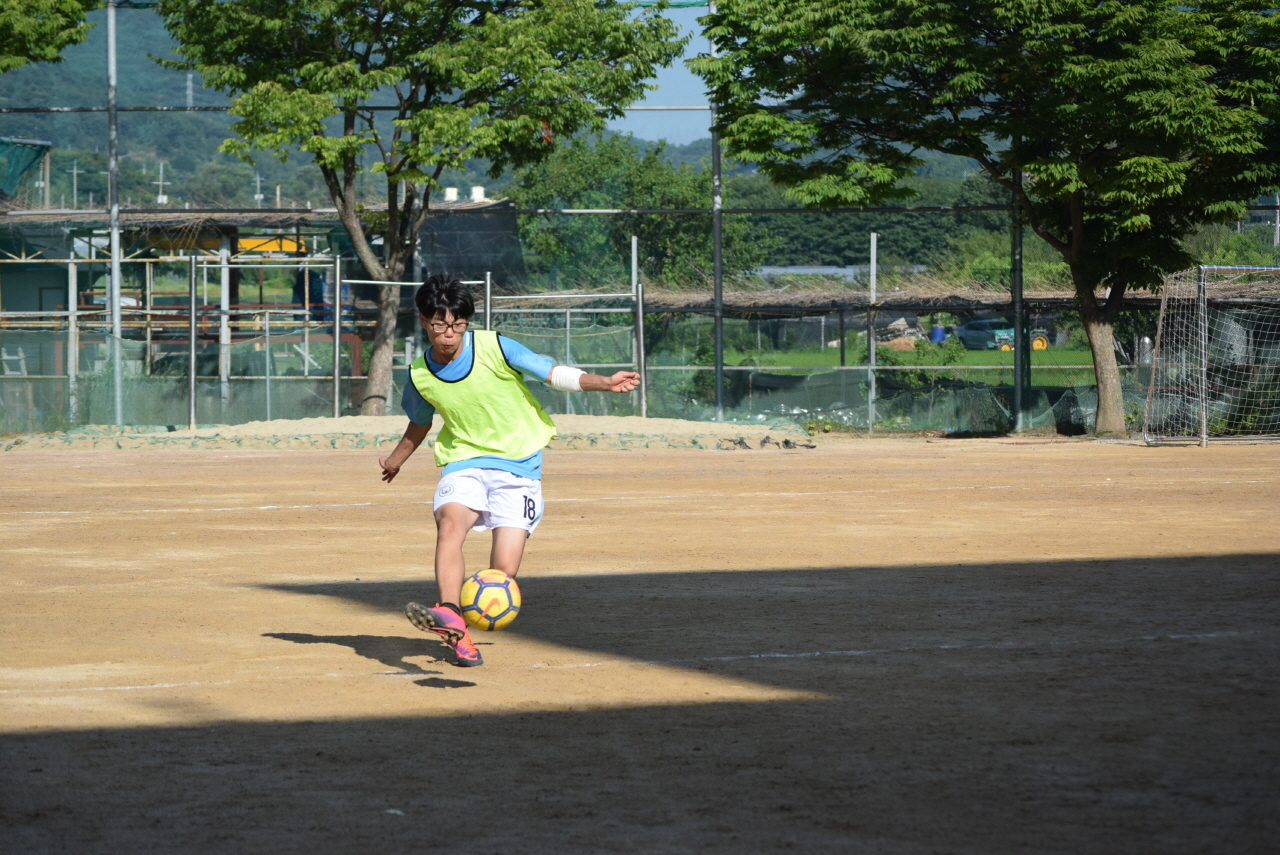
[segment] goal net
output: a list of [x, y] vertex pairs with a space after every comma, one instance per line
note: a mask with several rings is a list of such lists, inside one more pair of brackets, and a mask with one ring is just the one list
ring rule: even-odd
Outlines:
[[1157, 335], [1150, 360], [1138, 360], [1138, 383], [1148, 386], [1143, 438], [1150, 444], [1180, 444], [1227, 440], [1280, 439], [1280, 267], [1203, 266], [1168, 277], [1164, 285]]

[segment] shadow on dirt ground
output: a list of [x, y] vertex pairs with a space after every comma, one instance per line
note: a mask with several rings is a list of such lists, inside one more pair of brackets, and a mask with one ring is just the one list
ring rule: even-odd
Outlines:
[[264, 636], [300, 644], [331, 644], [349, 648], [358, 656], [375, 661], [406, 674], [441, 674], [439, 670], [426, 670], [417, 664], [408, 662], [408, 658], [429, 657], [443, 664], [449, 660], [449, 649], [444, 643], [429, 636], [410, 638], [391, 636], [358, 635], [350, 636], [320, 636], [303, 633], [272, 632]]
[[[522, 579], [526, 609], [511, 631], [573, 648], [820, 693], [829, 700], [671, 705], [658, 698], [641, 707], [302, 722], [11, 734], [0, 738], [0, 848], [7, 852], [623, 852], [1114, 853], [1269, 852], [1280, 837], [1280, 722], [1277, 718], [1280, 562], [1276, 554], [1233, 557], [552, 577]], [[337, 644], [380, 664], [415, 674], [405, 657], [441, 658], [441, 647], [403, 623], [403, 636], [320, 636], [292, 631], [270, 635], [287, 642]], [[396, 620], [405, 600], [431, 596], [428, 584], [344, 583], [274, 587], [304, 596], [333, 596], [385, 609]], [[436, 686], [461, 673], [443, 664], [419, 683]], [[105, 786], [108, 771], [130, 787]]]

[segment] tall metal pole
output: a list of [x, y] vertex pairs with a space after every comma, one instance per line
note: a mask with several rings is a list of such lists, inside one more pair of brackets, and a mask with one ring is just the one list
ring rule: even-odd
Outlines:
[[333, 404], [333, 418], [341, 417], [341, 328], [342, 262], [341, 257], [335, 252], [333, 275], [333, 356], [332, 382]]
[[303, 302], [304, 314], [304, 322], [302, 334], [303, 342], [303, 376], [310, 376], [310, 331], [312, 324], [312, 312], [310, 300], [310, 275], [309, 256], [304, 252], [303, 282], [304, 288]]
[[1207, 447], [1208, 441], [1207, 413], [1208, 395], [1208, 324], [1207, 301], [1207, 269], [1202, 264], [1199, 268], [1198, 287], [1198, 373], [1200, 421], [1200, 447]]
[[[711, 104], [712, 200], [713, 258], [713, 296], [715, 421], [724, 421], [723, 287], [722, 200], [721, 150], [719, 133], [715, 130], [716, 116], [715, 104]], [[710, 53], [713, 57], [719, 55], [713, 38], [710, 45]], [[715, 1], [709, 2], [709, 12], [714, 15], [717, 11]]]
[[[1019, 206], [1022, 183], [1022, 167], [1015, 162], [1012, 179], [1016, 188], [1010, 213], [1011, 239], [1011, 294], [1014, 317], [1014, 380], [1013, 393], [1014, 431], [1023, 431], [1026, 427], [1024, 420], [1024, 385], [1029, 371], [1023, 299], [1023, 229], [1021, 213]], [[1020, 139], [1014, 139], [1015, 147], [1020, 143]]]
[[878, 252], [878, 234], [872, 231], [869, 236], [870, 240], [869, 253], [869, 299], [872, 306], [877, 302]]
[[[419, 313], [416, 307], [416, 298], [414, 302], [415, 307], [412, 314], [414, 334], [413, 342], [415, 356], [424, 353], [424, 332], [418, 317]], [[420, 251], [421, 246], [417, 246], [412, 257], [413, 271], [412, 278], [414, 282], [422, 283], [424, 279]], [[486, 314], [488, 313], [489, 299], [489, 294], [486, 294]]]
[[197, 255], [193, 248], [189, 261], [189, 292], [188, 349], [188, 419], [189, 429], [196, 429], [196, 401], [197, 379], [196, 339], [197, 331]]
[[154, 306], [154, 269], [152, 263], [143, 261], [144, 275], [144, 306], [148, 313], [144, 316], [145, 336], [144, 365], [144, 373], [150, 376], [152, 368], [152, 343], [153, 334], [151, 310]]
[[640, 417], [647, 418], [647, 382], [645, 334], [644, 327], [644, 300], [643, 285], [638, 275], [638, 237], [634, 235], [631, 238], [631, 274], [635, 308], [635, 353], [637, 372], [639, 376], [639, 409]]
[[492, 280], [491, 275], [491, 271], [486, 271], [485, 278], [485, 290], [484, 303], [485, 307], [484, 330], [492, 330], [493, 324]]
[[[565, 336], [564, 365], [572, 365], [571, 346], [571, 311], [566, 309], [565, 316]], [[571, 393], [566, 391], [564, 394], [565, 398], [565, 413], [570, 415], [574, 413]]]
[[712, 130], [712, 178], [713, 196], [712, 203], [713, 255], [713, 304], [715, 401], [716, 421], [724, 421], [724, 353], [723, 330], [723, 267], [721, 157], [719, 134]]
[[264, 374], [265, 380], [265, 397], [266, 421], [272, 420], [271, 379], [272, 346], [271, 337], [271, 312], [267, 310], [264, 314], [265, 352]]
[[229, 383], [231, 354], [230, 311], [230, 294], [229, 239], [225, 234], [222, 238], [222, 247], [219, 252], [220, 262], [220, 284], [219, 359], [220, 402], [224, 411], [229, 404], [230, 398], [230, 387]]
[[644, 319], [645, 313], [643, 282], [638, 287], [636, 302], [637, 344], [637, 358], [638, 372], [640, 376], [639, 387], [640, 415], [643, 419], [648, 417], [647, 400], [647, 353], [645, 341]]
[[68, 265], [67, 297], [68, 317], [67, 358], [68, 384], [68, 421], [74, 423], [78, 416], [78, 401], [76, 390], [79, 348], [78, 337], [78, 277], [73, 248], [70, 254], [71, 260]]
[[876, 314], [878, 261], [877, 257], [878, 243], [878, 234], [873, 231], [870, 235], [869, 306], [867, 320], [867, 341], [868, 351], [867, 374], [867, 400], [868, 434], [872, 433], [874, 428], [876, 391], [875, 371], [877, 363], [876, 342]]
[[120, 342], [122, 334], [121, 299], [121, 260], [119, 217], [117, 90], [117, 44], [115, 0], [107, 0], [108, 78], [108, 156], [110, 256], [110, 279], [108, 291], [111, 331], [113, 338], [113, 375], [114, 421], [116, 426], [123, 426], [122, 352]]
[[108, 165], [110, 233], [110, 287], [108, 298], [112, 336], [119, 338], [121, 334], [121, 286], [119, 208], [117, 81], [117, 52], [116, 7], [115, 0], [108, 0], [106, 5], [108, 52]]

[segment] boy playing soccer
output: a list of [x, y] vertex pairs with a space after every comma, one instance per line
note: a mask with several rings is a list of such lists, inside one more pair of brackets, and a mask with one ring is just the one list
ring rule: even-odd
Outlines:
[[465, 572], [463, 544], [469, 529], [494, 531], [489, 566], [516, 577], [526, 541], [539, 524], [543, 511], [541, 476], [542, 449], [555, 434], [555, 426], [526, 386], [521, 371], [558, 390], [630, 392], [638, 385], [639, 374], [624, 371], [607, 378], [560, 365], [493, 331], [467, 331], [475, 306], [469, 291], [453, 276], [432, 275], [416, 293], [415, 302], [431, 347], [412, 364], [401, 404], [411, 420], [393, 453], [380, 459], [383, 481], [390, 483], [425, 438], [437, 411], [445, 421], [434, 447], [436, 465], [444, 468], [433, 498], [437, 533], [434, 568], [441, 602], [430, 608], [410, 602], [405, 615], [417, 628], [438, 634], [454, 649], [458, 666], [479, 666], [483, 661], [460, 614], [459, 599]]

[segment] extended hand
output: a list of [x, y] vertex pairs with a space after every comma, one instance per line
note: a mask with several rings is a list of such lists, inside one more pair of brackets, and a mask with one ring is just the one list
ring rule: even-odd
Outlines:
[[616, 373], [611, 377], [605, 379], [608, 385], [607, 391], [619, 393], [625, 393], [630, 392], [637, 388], [639, 384], [639, 374], [635, 372], [621, 371]]

